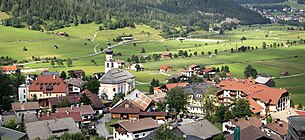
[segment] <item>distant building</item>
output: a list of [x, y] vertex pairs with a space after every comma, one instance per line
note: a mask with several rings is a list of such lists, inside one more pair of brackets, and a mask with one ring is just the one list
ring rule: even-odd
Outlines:
[[13, 66], [3, 66], [2, 69], [3, 73], [6, 74], [15, 74], [17, 69], [17, 66], [15, 65], [11, 65]]
[[196, 75], [196, 71], [194, 70], [182, 70], [181, 73], [182, 75], [188, 77], [193, 77], [191, 76]]
[[37, 138], [42, 139], [47, 139], [52, 136], [56, 136], [58, 137], [65, 133], [76, 133], [81, 132], [80, 130], [75, 123], [73, 119], [74, 118], [68, 117], [70, 118], [63, 118], [57, 119], [55, 118], [51, 120], [37, 121], [38, 122], [25, 123], [26, 128], [26, 132], [29, 139], [32, 140]]
[[[136, 64], [131, 64], [133, 65], [129, 66], [129, 69], [132, 70], [137, 71], [141, 71], [143, 68], [143, 64], [138, 63]], [[139, 66], [137, 69], [137, 65]]]
[[115, 94], [118, 93], [125, 93], [125, 94], [135, 88], [135, 78], [131, 73], [126, 70], [124, 70], [118, 69], [117, 62], [115, 65], [114, 63], [113, 56], [113, 52], [110, 47], [110, 43], [109, 42], [109, 46], [105, 51], [106, 55], [105, 68], [105, 73], [99, 80], [100, 83], [99, 94], [98, 96], [105, 99], [112, 100]]
[[116, 140], [125, 139], [123, 140], [128, 140], [141, 139], [145, 137], [151, 133], [160, 126], [160, 125], [150, 118], [142, 118], [144, 119], [126, 121], [124, 122], [119, 122], [110, 126], [114, 127], [113, 128], [113, 138]]
[[271, 87], [275, 87], [276, 82], [271, 78], [263, 77], [258, 77], [255, 79], [255, 83], [260, 84], [267, 85], [265, 86]]
[[304, 140], [305, 138], [305, 116], [292, 116], [288, 117], [288, 140]]
[[188, 85], [190, 83], [184, 82], [182, 83], [174, 83], [166, 84], [162, 86], [156, 87], [154, 87], [154, 93], [157, 94], [162, 92], [166, 93], [172, 89], [176, 87], [184, 87]]
[[217, 134], [221, 134], [221, 131], [217, 128], [211, 123], [207, 120], [201, 120], [199, 121], [182, 125], [174, 129], [174, 133], [177, 137], [182, 138], [188, 140], [209, 140], [214, 138], [212, 137], [219, 135]]
[[172, 67], [171, 67], [167, 65], [162, 65], [164, 66], [160, 66], [159, 71], [162, 73], [168, 72], [172, 70]]
[[85, 72], [83, 70], [79, 69], [77, 70], [69, 70], [68, 73], [70, 76], [71, 77], [75, 78], [82, 79], [85, 77]]
[[216, 74], [216, 70], [213, 68], [207, 68], [203, 70], [202, 73], [203, 75], [207, 75], [211, 77], [214, 77]]

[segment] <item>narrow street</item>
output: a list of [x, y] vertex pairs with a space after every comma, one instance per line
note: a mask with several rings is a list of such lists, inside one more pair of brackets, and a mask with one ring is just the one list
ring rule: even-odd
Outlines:
[[108, 114], [104, 114], [104, 115], [101, 119], [96, 122], [98, 122], [96, 126], [98, 134], [99, 134], [99, 137], [103, 137], [107, 139], [111, 136], [110, 135], [108, 129], [105, 124], [111, 120], [111, 115], [109, 112]]

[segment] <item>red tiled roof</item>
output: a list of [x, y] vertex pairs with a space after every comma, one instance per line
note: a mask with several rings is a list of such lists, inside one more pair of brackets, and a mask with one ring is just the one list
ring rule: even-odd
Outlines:
[[171, 68], [171, 67], [167, 65], [162, 65], [164, 66], [160, 66], [160, 69], [167, 69]]
[[170, 90], [176, 87], [183, 87], [189, 84], [190, 83], [184, 82], [182, 83], [178, 83], [166, 84], [167, 89]]
[[[42, 91], [44, 93], [66, 93], [67, 89], [65, 81], [60, 78], [59, 76], [51, 75], [39, 75], [37, 78], [37, 80], [34, 80], [30, 86], [29, 89], [30, 92], [37, 91]], [[52, 87], [51, 89], [47, 89], [48, 86]]]
[[277, 133], [283, 136], [287, 134], [288, 127], [288, 123], [284, 121], [279, 121], [277, 122], [273, 122], [265, 125], [264, 127], [268, 128]]
[[109, 111], [112, 113], [126, 113], [137, 114], [141, 111], [140, 110], [139, 108], [114, 108]]
[[212, 68], [211, 68], [207, 68], [202, 71], [206, 73], [209, 72], [216, 70]]
[[224, 80], [220, 82], [219, 87], [223, 89], [224, 90], [228, 90], [241, 91], [249, 96], [254, 99], [259, 99], [263, 101], [265, 103], [276, 104], [283, 94], [287, 93], [287, 90], [283, 89], [273, 88], [260, 84], [255, 84], [252, 79], [242, 80], [235, 79], [232, 79], [228, 80]]
[[301, 116], [305, 116], [305, 111], [295, 110], [296, 113]]
[[96, 94], [94, 94], [88, 90], [86, 89], [82, 92], [84, 93], [88, 96], [92, 103], [91, 104], [92, 108], [95, 109], [101, 109], [105, 108], [105, 106], [102, 102], [98, 97]]
[[81, 122], [82, 120], [82, 116], [81, 118], [80, 112], [67, 112], [69, 113], [63, 112], [59, 112], [61, 113], [50, 113], [49, 117], [47, 114], [43, 114], [37, 118], [41, 121], [44, 120], [50, 120], [55, 118], [60, 119], [58, 118], [63, 118], [72, 117], [75, 122]]
[[262, 111], [263, 109], [264, 108], [260, 105], [250, 97], [247, 98], [250, 104], [250, 108], [251, 112], [256, 113], [258, 113]]
[[241, 130], [242, 129], [250, 126], [253, 126], [259, 128], [262, 126], [262, 123], [258, 118], [254, 117], [249, 117], [248, 121], [246, 118], [238, 118], [236, 122], [235, 119], [231, 119], [230, 122], [232, 122], [235, 126], [239, 126]]
[[80, 106], [78, 107], [76, 106], [72, 107], [56, 108], [57, 112], [62, 112], [66, 113], [67, 111], [70, 112], [80, 112], [82, 116], [83, 115], [88, 115], [93, 114], [95, 113], [91, 106], [89, 105], [82, 105], [84, 106]]
[[15, 65], [11, 66], [3, 66], [2, 69], [4, 71], [16, 71], [17, 70], [17, 66]]

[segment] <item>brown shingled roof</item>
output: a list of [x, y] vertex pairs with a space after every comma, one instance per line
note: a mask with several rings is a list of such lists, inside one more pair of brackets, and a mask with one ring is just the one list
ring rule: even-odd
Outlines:
[[157, 123], [151, 118], [143, 118], [143, 119], [127, 121], [126, 122], [122, 122], [116, 123], [121, 126], [126, 130], [129, 132], [134, 132], [141, 131], [145, 130], [152, 129], [159, 127], [160, 125]]
[[235, 119], [231, 119], [230, 122], [231, 122], [235, 125], [240, 127], [241, 129], [245, 128], [249, 126], [253, 126], [259, 128], [262, 126], [262, 122], [257, 118], [255, 117], [249, 117], [248, 121], [246, 118], [238, 118], [237, 121]]
[[40, 108], [39, 104], [37, 103], [39, 102], [27, 102], [23, 103], [13, 103], [11, 104], [13, 112], [14, 111], [19, 111], [34, 110], [39, 110]]
[[137, 114], [141, 111], [140, 110], [139, 108], [114, 108], [109, 111], [112, 113], [130, 113]]
[[283, 121], [275, 121], [277, 122], [273, 122], [268, 124], [263, 127], [265, 127], [283, 136], [287, 134], [288, 127], [288, 123]]

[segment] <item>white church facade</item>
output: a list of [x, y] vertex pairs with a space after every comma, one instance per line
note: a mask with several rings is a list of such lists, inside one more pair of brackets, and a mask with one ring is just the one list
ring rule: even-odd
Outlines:
[[99, 80], [100, 84], [99, 93], [99, 97], [104, 99], [113, 100], [115, 94], [118, 93], [123, 93], [125, 94], [135, 88], [135, 78], [131, 73], [126, 70], [119, 69], [119, 65], [113, 58], [113, 51], [110, 46], [111, 45], [109, 42], [107, 50], [106, 48], [105, 51], [106, 55], [105, 66], [105, 73]]

